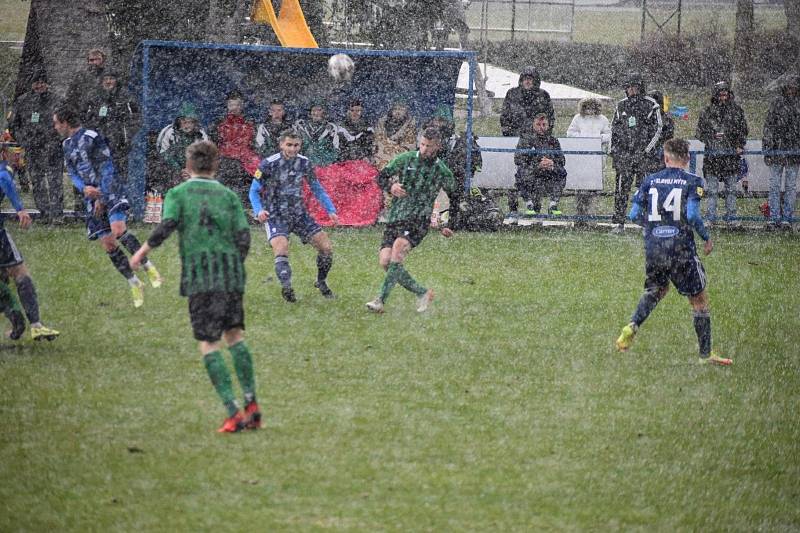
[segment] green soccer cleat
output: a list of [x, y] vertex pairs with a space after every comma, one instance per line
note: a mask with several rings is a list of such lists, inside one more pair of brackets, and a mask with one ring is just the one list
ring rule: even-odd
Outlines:
[[55, 340], [60, 334], [60, 332], [51, 328], [42, 325], [37, 327], [31, 326], [31, 338], [36, 341], [46, 340], [51, 341]]
[[530, 217], [535, 216], [538, 214], [536, 210], [534, 209], [526, 209], [524, 212], [524, 216]]
[[720, 357], [716, 352], [712, 350], [711, 354], [705, 357], [700, 356], [699, 360], [699, 364], [705, 365], [726, 366], [732, 366], [732, 359]]
[[146, 269], [147, 275], [151, 285], [154, 288], [160, 288], [163, 282], [163, 278], [158, 271], [154, 265]]
[[615, 340], [615, 345], [618, 351], [623, 352], [627, 351], [631, 346], [633, 342], [637, 329], [638, 329], [633, 322], [623, 327], [620, 335], [616, 341]]
[[142, 306], [144, 303], [143, 285], [140, 281], [134, 285], [131, 285], [130, 289], [133, 300], [134, 307], [138, 308]]

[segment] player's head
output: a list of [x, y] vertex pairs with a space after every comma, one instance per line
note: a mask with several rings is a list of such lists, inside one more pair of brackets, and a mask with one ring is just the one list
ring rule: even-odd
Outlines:
[[299, 154], [302, 144], [302, 139], [299, 134], [292, 130], [287, 130], [282, 132], [279, 138], [279, 146], [282, 156], [286, 159], [293, 159]]
[[538, 113], [533, 120], [532, 127], [534, 132], [539, 135], [543, 135], [547, 133], [550, 127], [548, 114], [544, 113]]
[[664, 156], [665, 164], [669, 167], [674, 167], [685, 168], [689, 162], [689, 144], [686, 140], [679, 138], [668, 139], [664, 144]]
[[202, 140], [190, 144], [186, 149], [186, 165], [187, 169], [191, 175], [208, 176], [213, 176], [216, 172], [219, 166], [219, 154], [217, 146], [212, 141]]
[[0, 161], [4, 161], [8, 164], [15, 170], [21, 170], [24, 159], [24, 149], [18, 144], [14, 142], [0, 142]]
[[79, 128], [81, 127], [80, 113], [72, 106], [64, 105], [58, 107], [55, 111], [53, 117], [53, 122], [54, 128], [63, 139], [69, 136], [72, 130]]
[[441, 147], [441, 132], [436, 128], [430, 127], [425, 129], [419, 143], [419, 154], [421, 159], [432, 159], [436, 157]]

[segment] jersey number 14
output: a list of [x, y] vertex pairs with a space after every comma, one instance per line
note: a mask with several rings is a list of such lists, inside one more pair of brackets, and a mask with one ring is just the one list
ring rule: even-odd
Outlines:
[[[663, 212], [672, 212], [672, 220], [679, 221], [681, 217], [682, 188], [673, 188], [667, 195], [662, 205]], [[661, 221], [662, 217], [659, 211], [659, 190], [652, 186], [649, 190], [650, 198], [650, 204], [651, 210], [648, 216], [648, 221], [654, 222]]]

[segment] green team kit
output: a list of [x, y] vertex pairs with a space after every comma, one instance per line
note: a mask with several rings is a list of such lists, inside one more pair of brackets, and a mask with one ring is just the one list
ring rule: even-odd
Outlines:
[[428, 161], [420, 158], [418, 151], [411, 151], [400, 154], [390, 161], [378, 176], [379, 186], [388, 192], [393, 183], [401, 183], [407, 194], [405, 198], [393, 198], [386, 218], [389, 224], [404, 221], [430, 220], [435, 199], [441, 189], [448, 193], [452, 192], [455, 186], [454, 175], [444, 162], [438, 158]]

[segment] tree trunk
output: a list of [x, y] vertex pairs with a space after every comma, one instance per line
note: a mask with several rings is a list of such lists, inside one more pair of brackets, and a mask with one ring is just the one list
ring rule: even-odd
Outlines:
[[753, 0], [737, 0], [736, 23], [734, 41], [734, 50], [732, 82], [733, 88], [745, 91], [752, 86], [749, 82], [753, 80], [752, 63], [752, 52], [754, 25], [754, 9]]
[[797, 39], [800, 34], [800, 0], [784, 0], [784, 5], [787, 22], [787, 33], [788, 35]]

